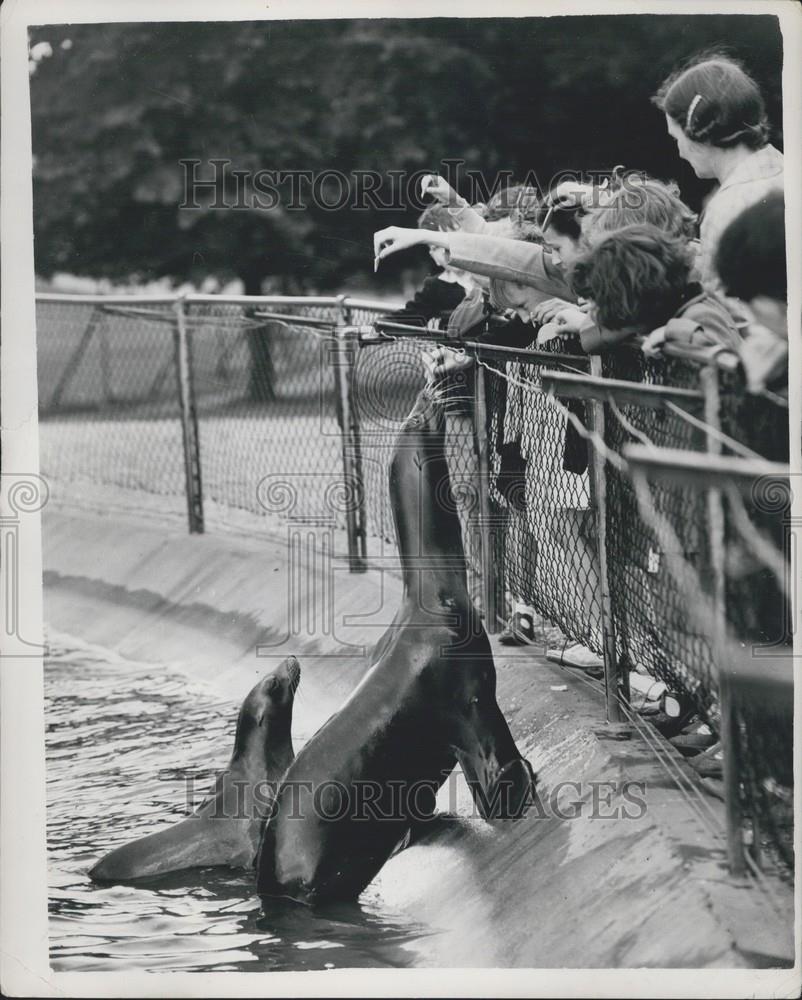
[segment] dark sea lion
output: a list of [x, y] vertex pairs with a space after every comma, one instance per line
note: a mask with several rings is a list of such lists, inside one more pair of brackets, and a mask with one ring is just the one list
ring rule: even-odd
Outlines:
[[404, 586], [401, 608], [374, 650], [372, 666], [347, 701], [298, 754], [279, 788], [259, 849], [257, 889], [262, 896], [286, 896], [308, 903], [357, 898], [411, 829], [433, 815], [436, 792], [459, 761], [480, 812], [487, 819], [519, 816], [534, 798], [534, 773], [517, 749], [495, 697], [496, 675], [489, 641], [468, 594], [462, 536], [444, 451], [445, 414], [433, 388], [425, 387], [400, 431], [390, 469], [390, 491]]
[[238, 716], [234, 750], [228, 766], [218, 777], [208, 796], [192, 815], [167, 829], [136, 840], [110, 852], [90, 870], [89, 875], [95, 881], [116, 882], [156, 876], [192, 867], [215, 866], [247, 867], [252, 865], [257, 851], [262, 826], [276, 787], [294, 758], [291, 736], [293, 701], [300, 679], [300, 665], [294, 657], [288, 657], [273, 672], [262, 679], [245, 698]]

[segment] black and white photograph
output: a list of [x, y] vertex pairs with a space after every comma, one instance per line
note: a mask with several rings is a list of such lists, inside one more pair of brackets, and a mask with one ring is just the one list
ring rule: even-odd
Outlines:
[[188, 2], [4, 4], [2, 40], [2, 489], [0, 495], [2, 874], [0, 985], [5, 996], [799, 996], [800, 976], [794, 726], [800, 648], [799, 561], [802, 504], [800, 282], [802, 8], [793, 2], [557, 5], [519, 2], [192, 5]]

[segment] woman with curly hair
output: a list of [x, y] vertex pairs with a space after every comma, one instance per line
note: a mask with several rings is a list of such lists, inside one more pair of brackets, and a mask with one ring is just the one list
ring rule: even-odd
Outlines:
[[687, 241], [648, 224], [634, 224], [612, 231], [595, 241], [574, 263], [571, 279], [574, 292], [591, 302], [594, 341], [584, 340], [583, 345], [589, 353], [611, 347], [635, 335], [650, 334], [644, 348], [655, 352], [663, 342], [679, 342], [698, 347], [724, 346], [737, 351], [742, 340], [726, 304], [715, 294], [691, 279], [692, 254]]

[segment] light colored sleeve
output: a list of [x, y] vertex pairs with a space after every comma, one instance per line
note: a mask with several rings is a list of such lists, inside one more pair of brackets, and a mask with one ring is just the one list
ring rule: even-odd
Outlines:
[[449, 261], [452, 266], [490, 277], [534, 287], [549, 295], [575, 302], [575, 297], [571, 291], [562, 272], [552, 261], [551, 256], [538, 244], [509, 238], [459, 232], [449, 233]]
[[714, 302], [707, 301], [691, 304], [682, 316], [672, 318], [665, 325], [665, 343], [681, 343], [700, 348], [723, 346], [738, 353], [742, 340], [734, 321], [729, 315], [723, 305], [719, 305]]
[[465, 204], [454, 208], [450, 207], [447, 209], [448, 213], [458, 225], [461, 232], [478, 234], [485, 232], [488, 225], [486, 221], [471, 205], [466, 202]]
[[700, 220], [700, 248], [697, 262], [700, 279], [706, 290], [720, 294], [723, 290], [721, 282], [715, 267], [715, 260], [719, 244], [724, 232], [730, 223], [740, 215], [742, 211], [761, 200], [773, 190], [782, 188], [782, 176], [777, 178], [773, 177], [759, 180], [746, 184], [741, 184], [718, 191], [711, 198]]

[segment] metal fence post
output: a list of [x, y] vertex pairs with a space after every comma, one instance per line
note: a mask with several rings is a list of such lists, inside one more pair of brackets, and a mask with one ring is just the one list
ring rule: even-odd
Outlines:
[[740, 786], [738, 760], [738, 723], [734, 695], [726, 671], [720, 671], [720, 735], [723, 751], [723, 777], [726, 823], [728, 863], [731, 875], [738, 876], [745, 874], [746, 866], [743, 835], [743, 819], [740, 796]]
[[[605, 685], [606, 715], [608, 723], [621, 724], [624, 720], [619, 698], [626, 695], [628, 686], [622, 685], [617, 655], [607, 550], [607, 479], [606, 460], [595, 447], [589, 447], [591, 495], [596, 514], [596, 530], [598, 551], [602, 638]], [[590, 428], [605, 440], [605, 423], [604, 402], [594, 399], [588, 402], [588, 415]], [[602, 378], [602, 359], [598, 354], [590, 357], [590, 375]]]
[[494, 533], [491, 522], [489, 490], [490, 476], [487, 429], [487, 402], [485, 373], [482, 366], [475, 364], [474, 439], [478, 463], [478, 491], [481, 541], [482, 597], [485, 614], [485, 627], [488, 633], [494, 634], [499, 631], [497, 608], [497, 596]]
[[174, 331], [175, 358], [181, 419], [189, 529], [190, 533], [204, 533], [203, 497], [201, 475], [200, 448], [191, 359], [191, 350], [187, 328], [183, 299], [178, 299], [173, 306], [176, 316]]
[[[740, 772], [738, 748], [739, 732], [733, 693], [728, 678], [725, 657], [726, 618], [725, 521], [721, 490], [711, 485], [706, 495], [711, 568], [712, 595], [714, 616], [712, 641], [715, 666], [719, 678], [720, 734], [723, 756], [723, 769], [728, 861], [731, 874], [738, 876], [745, 874], [745, 858], [740, 790]], [[713, 362], [700, 371], [700, 383], [704, 396], [704, 421], [715, 430], [720, 430], [720, 394], [718, 366]], [[722, 452], [721, 440], [712, 434], [705, 434], [705, 449], [710, 454], [719, 456]]]
[[350, 572], [364, 572], [367, 568], [365, 496], [362, 470], [360, 430], [357, 407], [353, 405], [353, 378], [357, 341], [355, 329], [349, 325], [350, 309], [343, 295], [338, 300], [338, 318], [335, 333], [335, 369], [337, 412], [342, 434], [342, 455], [346, 502], [346, 524], [348, 545], [349, 567]]

